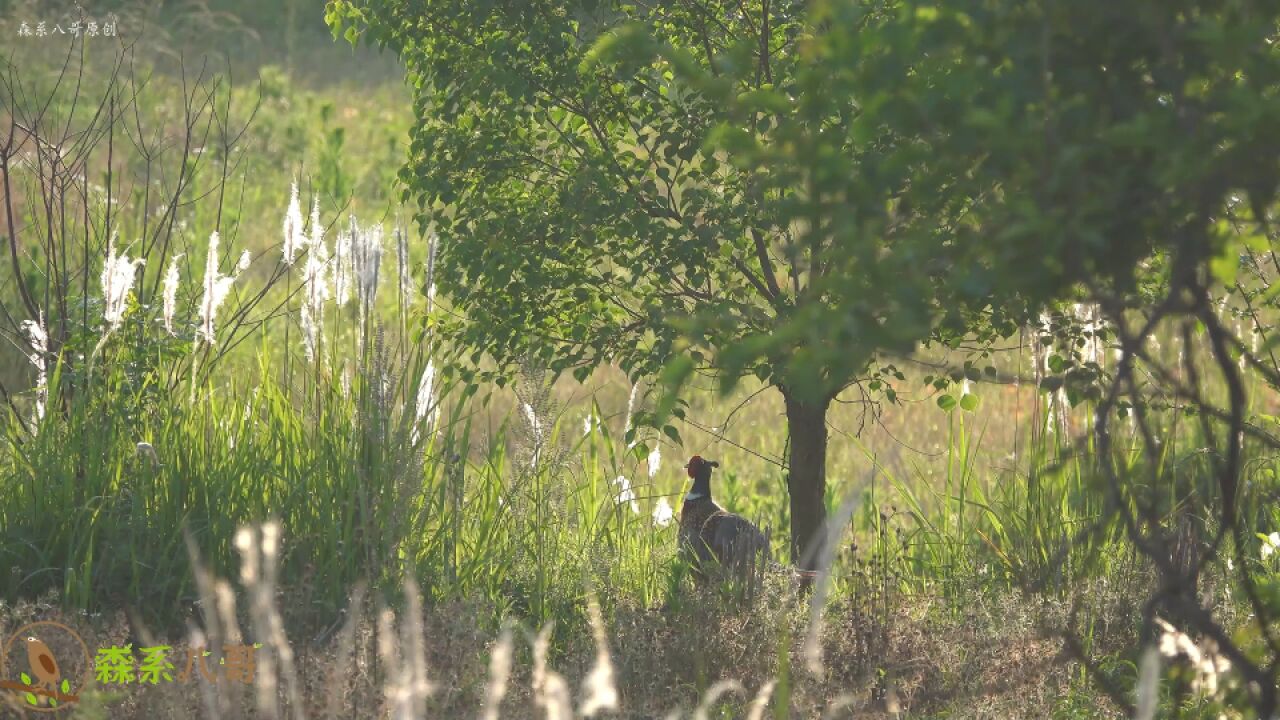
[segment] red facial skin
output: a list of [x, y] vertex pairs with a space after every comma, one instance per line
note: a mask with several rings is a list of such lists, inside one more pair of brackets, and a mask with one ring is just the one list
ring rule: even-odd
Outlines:
[[697, 470], [705, 461], [698, 455], [693, 455], [686, 465], [687, 474], [690, 478], [694, 478]]

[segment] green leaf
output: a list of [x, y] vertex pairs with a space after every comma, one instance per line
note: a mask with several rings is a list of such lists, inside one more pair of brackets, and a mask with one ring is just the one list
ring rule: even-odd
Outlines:
[[682, 445], [682, 440], [677, 428], [671, 425], [664, 425], [662, 430], [665, 435], [678, 445]]
[[973, 413], [976, 410], [979, 404], [979, 397], [971, 393], [966, 393], [960, 399], [959, 404], [962, 410]]
[[749, 110], [754, 111], [770, 112], [780, 114], [787, 113], [791, 108], [791, 102], [781, 93], [773, 90], [763, 89], [758, 89], [745, 92], [738, 96], [739, 103]]
[[955, 408], [957, 404], [956, 398], [949, 394], [939, 395], [937, 401], [937, 405], [943, 410], [949, 412]]
[[1229, 246], [1224, 252], [1210, 259], [1210, 270], [1213, 276], [1223, 284], [1229, 287], [1235, 285], [1239, 264], [1239, 257], [1233, 245]]
[[662, 417], [670, 413], [678, 400], [677, 390], [695, 370], [693, 360], [686, 355], [678, 355], [670, 360], [663, 368], [660, 374], [660, 383], [663, 389], [655, 410], [657, 416]]

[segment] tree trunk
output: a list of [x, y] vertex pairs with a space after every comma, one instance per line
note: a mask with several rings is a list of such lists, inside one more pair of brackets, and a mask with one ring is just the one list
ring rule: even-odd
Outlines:
[[783, 390], [790, 440], [790, 447], [788, 484], [790, 500], [791, 528], [791, 559], [796, 566], [805, 570], [816, 570], [821, 560], [826, 537], [825, 470], [827, 439], [825, 416], [830, 400], [806, 401], [797, 398]]

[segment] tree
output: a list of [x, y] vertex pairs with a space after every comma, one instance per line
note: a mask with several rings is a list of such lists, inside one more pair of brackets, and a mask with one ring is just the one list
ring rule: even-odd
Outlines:
[[[1023, 317], [1075, 295], [1097, 304], [1114, 331], [1120, 359], [1105, 373], [1097, 365], [1061, 368], [1063, 377], [1098, 377], [1092, 455], [1111, 513], [1159, 577], [1144, 607], [1141, 638], [1148, 643], [1163, 615], [1194, 635], [1212, 638], [1242, 681], [1230, 702], [1252, 706], [1258, 717], [1275, 716], [1280, 662], [1275, 577], [1258, 571], [1251, 529], [1259, 511], [1244, 504], [1245, 438], [1271, 454], [1280, 441], [1263, 423], [1248, 422], [1245, 368], [1277, 387], [1280, 369], [1229, 331], [1221, 315], [1232, 294], [1261, 334], [1255, 309], [1275, 299], [1274, 291], [1246, 290], [1236, 278], [1243, 268], [1267, 287], [1279, 273], [1276, 205], [1280, 174], [1280, 54], [1276, 50], [1280, 3], [1268, 0], [1169, 0], [1038, 2], [959, 0], [935, 5], [904, 3], [887, 21], [859, 28], [866, 11], [857, 3], [817, 3], [812, 26], [825, 28], [814, 45], [830, 61], [822, 66], [824, 96], [797, 98], [799, 104], [856, 100], [860, 115], [845, 129], [857, 135], [887, 127], [899, 139], [890, 150], [909, 171], [912, 200], [926, 188], [966, 207], [961, 223], [916, 222], [915, 231], [936, 238], [919, 246], [937, 248], [954, 266], [936, 295], [942, 305], [975, 309], [978, 291], [987, 293], [992, 307], [1016, 308]], [[1213, 493], [1179, 495], [1173, 474], [1151, 459], [1164, 452], [1157, 423], [1169, 415], [1151, 400], [1154, 393], [1177, 399], [1172, 410], [1194, 417]], [[1233, 573], [1250, 605], [1250, 633], [1222, 626], [1196, 590], [1198, 576], [1226, 545], [1235, 553]], [[1136, 469], [1119, 459], [1135, 451], [1113, 442], [1111, 428], [1118, 413], [1134, 412], [1135, 442], [1148, 462]], [[866, 166], [838, 151], [849, 141], [839, 134], [820, 132], [818, 142], [843, 162], [846, 177]], [[1176, 333], [1182, 345], [1177, 354], [1153, 350], [1152, 336], [1161, 327]], [[1204, 517], [1205, 534], [1186, 540], [1188, 505]], [[1130, 700], [1099, 674], [1120, 708]], [[1077, 641], [1067, 649], [1093, 668]]]
[[[401, 54], [416, 96], [410, 156], [401, 176], [424, 224], [433, 222], [443, 241], [438, 283], [462, 314], [443, 331], [475, 352], [466, 379], [502, 381], [513, 362], [532, 357], [582, 378], [601, 363], [616, 362], [633, 377], [659, 375], [675, 386], [693, 370], [715, 371], [727, 385], [751, 374], [782, 393], [790, 435], [789, 480], [793, 561], [816, 567], [825, 519], [826, 412], [834, 397], [870, 372], [877, 351], [908, 351], [935, 326], [931, 272], [945, 269], [946, 258], [927, 252], [908, 230], [924, 206], [942, 220], [955, 209], [929, 200], [906, 207], [907, 167], [895, 165], [895, 135], [880, 128], [855, 139], [845, 134], [857, 108], [845, 98], [813, 103], [822, 93], [805, 1], [701, 2], [663, 4], [340, 0], [329, 5], [328, 22], [353, 42], [364, 36]], [[827, 131], [842, 136], [840, 157], [823, 156]], [[871, 11], [859, 20], [864, 26], [888, 17]], [[495, 359], [496, 369], [479, 371], [484, 356]]]

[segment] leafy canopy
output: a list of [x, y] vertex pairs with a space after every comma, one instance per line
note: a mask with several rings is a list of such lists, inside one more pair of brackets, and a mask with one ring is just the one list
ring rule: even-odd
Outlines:
[[[880, 349], [908, 350], [932, 328], [934, 276], [947, 271], [947, 259], [912, 229], [922, 212], [954, 214], [964, 205], [911, 198], [910, 165], [893, 130], [857, 125], [858, 103], [824, 91], [824, 63], [803, 2], [615, 3], [410, 2], [406, 0], [345, 0], [330, 4], [329, 22], [353, 40], [361, 33], [400, 52], [418, 93], [411, 156], [402, 177], [421, 209], [420, 221], [435, 223], [446, 253], [437, 278], [465, 319], [447, 324], [451, 336], [499, 361], [496, 377], [512, 362], [537, 357], [555, 370], [577, 369], [581, 377], [599, 363], [615, 361], [634, 376], [656, 374], [672, 360], [674, 377], [711, 364], [731, 380], [747, 372], [794, 393], [828, 398], [865, 370]], [[888, 18], [873, 8], [858, 21], [864, 27]]]
[[1226, 203], [1249, 204], [1256, 219], [1275, 197], [1280, 141], [1280, 62], [1273, 46], [1280, 10], [1275, 0], [1026, 2], [967, 0], [942, 4], [837, 2], [539, 3], [344, 0], [330, 4], [330, 23], [398, 49], [417, 89], [418, 123], [404, 179], [446, 241], [441, 283], [467, 319], [451, 325], [455, 337], [503, 362], [535, 355], [560, 371], [615, 360], [634, 375], [654, 373], [674, 359], [674, 377], [710, 363], [732, 379], [747, 371], [791, 391], [828, 398], [864, 371], [878, 351], [910, 351], [918, 341], [1007, 332], [1045, 306], [1084, 289], [1095, 298], [1131, 292], [1156, 258], [1171, 257], [1168, 272], [1231, 271], [1241, 238], [1219, 221]]

